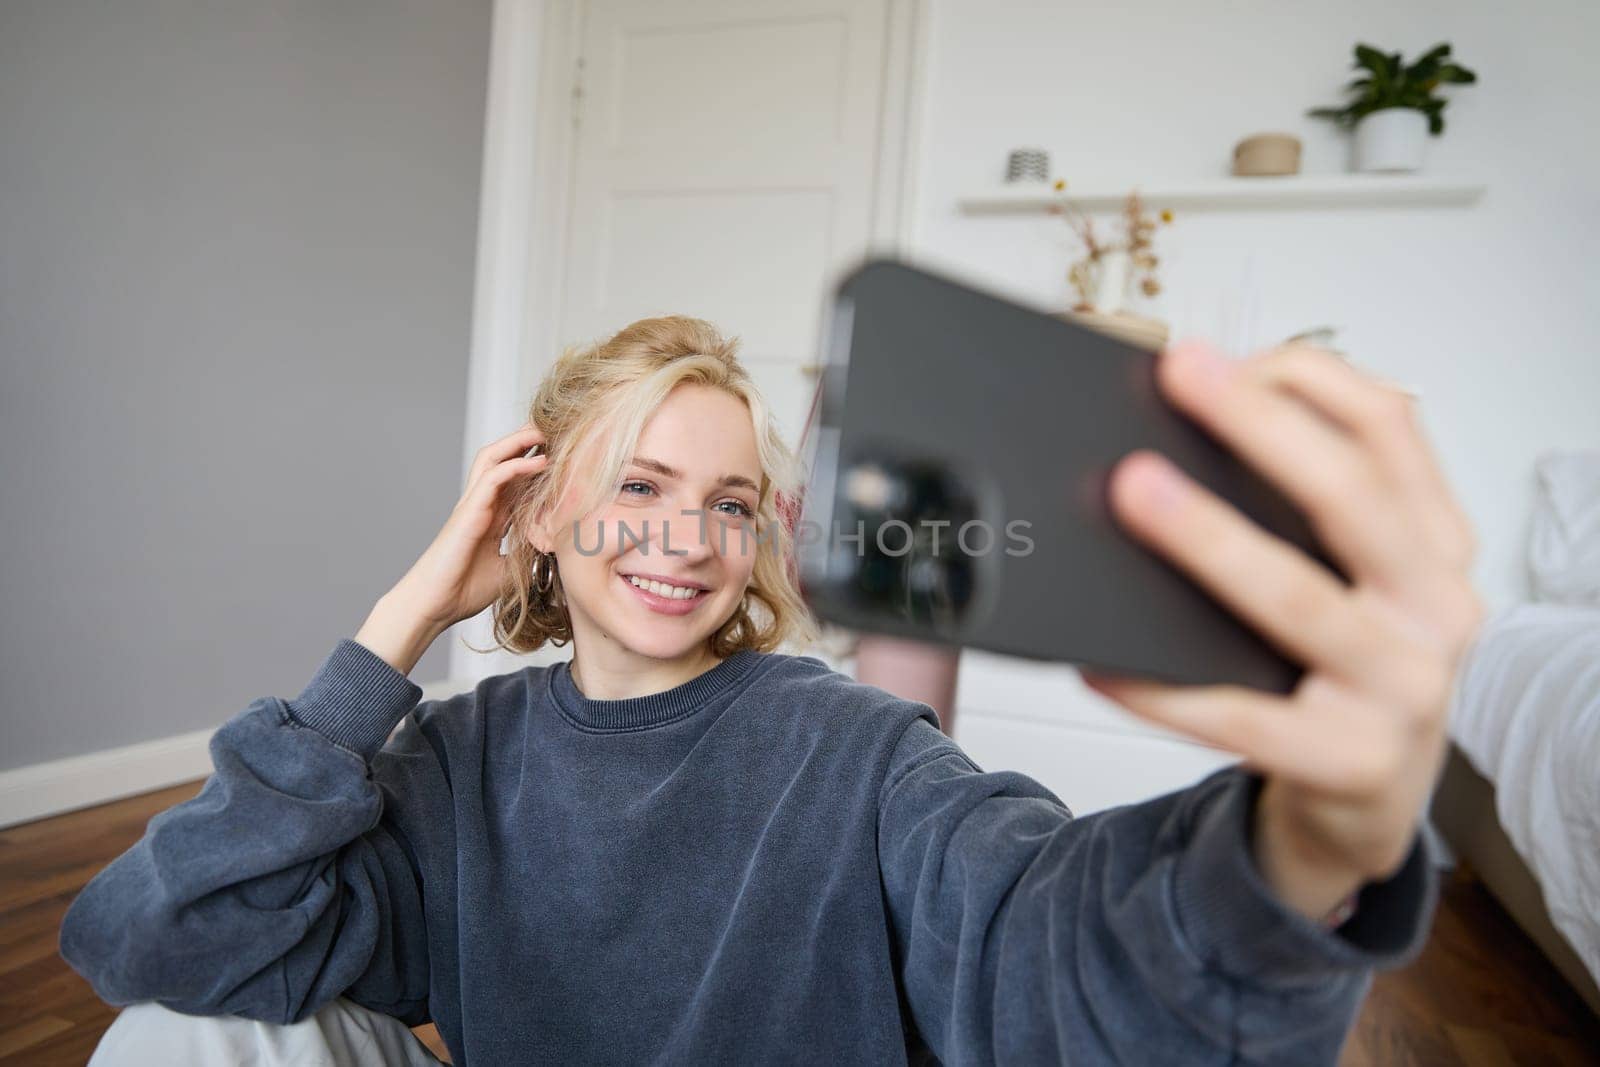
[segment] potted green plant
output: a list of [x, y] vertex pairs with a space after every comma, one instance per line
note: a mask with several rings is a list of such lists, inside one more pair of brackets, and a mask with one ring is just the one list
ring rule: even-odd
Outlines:
[[1448, 101], [1435, 93], [1443, 83], [1466, 84], [1477, 82], [1475, 73], [1450, 60], [1451, 45], [1440, 43], [1407, 66], [1399, 52], [1388, 54], [1367, 44], [1355, 44], [1353, 69], [1363, 73], [1345, 87], [1355, 95], [1344, 107], [1311, 109], [1307, 115], [1332, 120], [1342, 128], [1355, 130], [1355, 170], [1366, 172], [1416, 171], [1422, 164], [1428, 135], [1440, 135], [1444, 126], [1442, 113]]

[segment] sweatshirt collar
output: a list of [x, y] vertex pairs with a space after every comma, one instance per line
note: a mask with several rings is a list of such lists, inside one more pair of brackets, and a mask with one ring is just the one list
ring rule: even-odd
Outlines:
[[735, 652], [708, 670], [674, 687], [657, 693], [622, 699], [591, 699], [583, 695], [571, 678], [570, 661], [563, 661], [553, 666], [549, 673], [551, 693], [558, 708], [564, 716], [588, 730], [621, 731], [645, 729], [666, 724], [689, 714], [749, 674], [761, 660], [762, 653], [747, 648]]

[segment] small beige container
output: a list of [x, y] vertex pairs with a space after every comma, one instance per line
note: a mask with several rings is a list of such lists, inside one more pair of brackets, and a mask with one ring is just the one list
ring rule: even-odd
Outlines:
[[1280, 176], [1297, 174], [1300, 168], [1301, 142], [1297, 137], [1286, 133], [1262, 133], [1245, 138], [1234, 147], [1232, 173], [1237, 176]]

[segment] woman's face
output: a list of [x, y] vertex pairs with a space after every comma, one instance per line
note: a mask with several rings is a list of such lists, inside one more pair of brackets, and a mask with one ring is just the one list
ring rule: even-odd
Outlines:
[[615, 498], [575, 522], [570, 493], [561, 506], [559, 527], [554, 528], [556, 559], [573, 627], [575, 646], [587, 653], [610, 646], [599, 654], [608, 659], [620, 652], [658, 660], [701, 656], [708, 638], [738, 609], [752, 572], [758, 546], [754, 521], [762, 475], [750, 413], [742, 400], [712, 387], [687, 384], [676, 387], [646, 423]]

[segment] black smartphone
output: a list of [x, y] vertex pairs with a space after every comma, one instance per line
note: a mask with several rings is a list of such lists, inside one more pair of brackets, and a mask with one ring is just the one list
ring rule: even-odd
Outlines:
[[810, 473], [796, 535], [801, 590], [818, 617], [847, 628], [1072, 664], [1181, 684], [1237, 683], [1276, 693], [1291, 692], [1303, 670], [1181, 572], [1118, 526], [1108, 510], [1108, 474], [1118, 459], [1138, 448], [1154, 448], [1266, 529], [1340, 574], [1319, 546], [1307, 520], [1282, 494], [1160, 395], [1154, 374], [1157, 353], [896, 260], [873, 259], [840, 280], [827, 311], [819, 392], [803, 442]]

